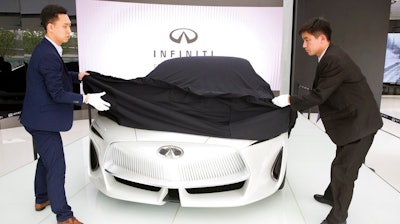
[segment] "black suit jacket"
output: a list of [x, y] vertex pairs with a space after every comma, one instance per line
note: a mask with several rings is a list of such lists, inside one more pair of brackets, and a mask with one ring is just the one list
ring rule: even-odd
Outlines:
[[375, 132], [383, 126], [382, 120], [378, 106], [365, 78], [360, 69], [342, 49], [334, 45], [330, 45], [318, 64], [312, 90], [309, 95], [299, 96], [290, 96], [291, 107], [296, 110], [301, 110], [309, 108], [313, 106], [319, 105], [319, 109], [320, 115], [327, 133], [333, 142], [338, 145], [343, 145], [357, 140]]

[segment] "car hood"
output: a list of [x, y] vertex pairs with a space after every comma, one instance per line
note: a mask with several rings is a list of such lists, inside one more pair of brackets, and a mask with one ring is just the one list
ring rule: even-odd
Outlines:
[[227, 57], [191, 57], [187, 58], [178, 58], [165, 61], [158, 66], [147, 76], [130, 80], [125, 80], [93, 72], [84, 78], [84, 89], [86, 93], [100, 92], [104, 91], [107, 93], [103, 98], [112, 104], [109, 111], [98, 112], [102, 115], [106, 116], [124, 126], [144, 129], [175, 132], [225, 138], [261, 140], [270, 139], [290, 130], [294, 125], [297, 114], [288, 107], [282, 108], [275, 106], [271, 101], [273, 94], [269, 85], [256, 73], [247, 60], [239, 58]]

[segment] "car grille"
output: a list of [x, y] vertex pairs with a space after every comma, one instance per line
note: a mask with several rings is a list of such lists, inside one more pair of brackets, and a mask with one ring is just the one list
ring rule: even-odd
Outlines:
[[178, 159], [171, 159], [163, 157], [157, 153], [157, 147], [152, 144], [139, 144], [133, 143], [113, 143], [107, 151], [104, 164], [106, 171], [119, 178], [138, 183], [154, 186], [174, 188], [192, 188], [225, 185], [240, 182], [245, 180], [249, 177], [249, 173], [246, 168], [245, 164], [237, 150], [228, 147], [218, 146], [210, 146], [203, 144], [199, 144], [196, 148], [191, 145], [183, 145], [179, 146], [186, 151], [183, 157]]

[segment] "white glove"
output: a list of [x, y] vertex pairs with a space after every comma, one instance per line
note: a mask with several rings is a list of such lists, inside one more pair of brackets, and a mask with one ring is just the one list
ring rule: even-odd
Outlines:
[[283, 95], [278, 96], [272, 99], [272, 102], [277, 106], [281, 107], [285, 107], [289, 105], [290, 105], [289, 97], [291, 97], [287, 94], [283, 94]]
[[100, 92], [102, 93], [96, 93], [88, 94], [88, 99], [86, 103], [89, 104], [95, 108], [99, 111], [105, 111], [109, 110], [110, 105], [111, 107], [110, 103], [106, 102], [100, 97], [106, 94], [105, 92]]

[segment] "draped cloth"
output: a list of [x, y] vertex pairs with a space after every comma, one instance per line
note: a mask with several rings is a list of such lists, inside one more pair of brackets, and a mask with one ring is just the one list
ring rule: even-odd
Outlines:
[[85, 93], [94, 93], [104, 91], [108, 94], [102, 97], [112, 105], [109, 111], [99, 112], [100, 115], [105, 116], [124, 126], [143, 129], [176, 132], [218, 137], [259, 140], [265, 140], [273, 138], [285, 132], [289, 132], [294, 125], [297, 114], [288, 107], [280, 108], [274, 105], [270, 100], [274, 97], [269, 85], [255, 71], [247, 60], [239, 58], [209, 56], [211, 57], [195, 57], [177, 58], [164, 61], [146, 76], [129, 80], [121, 79], [91, 71], [90, 76], [86, 76], [83, 81]]

